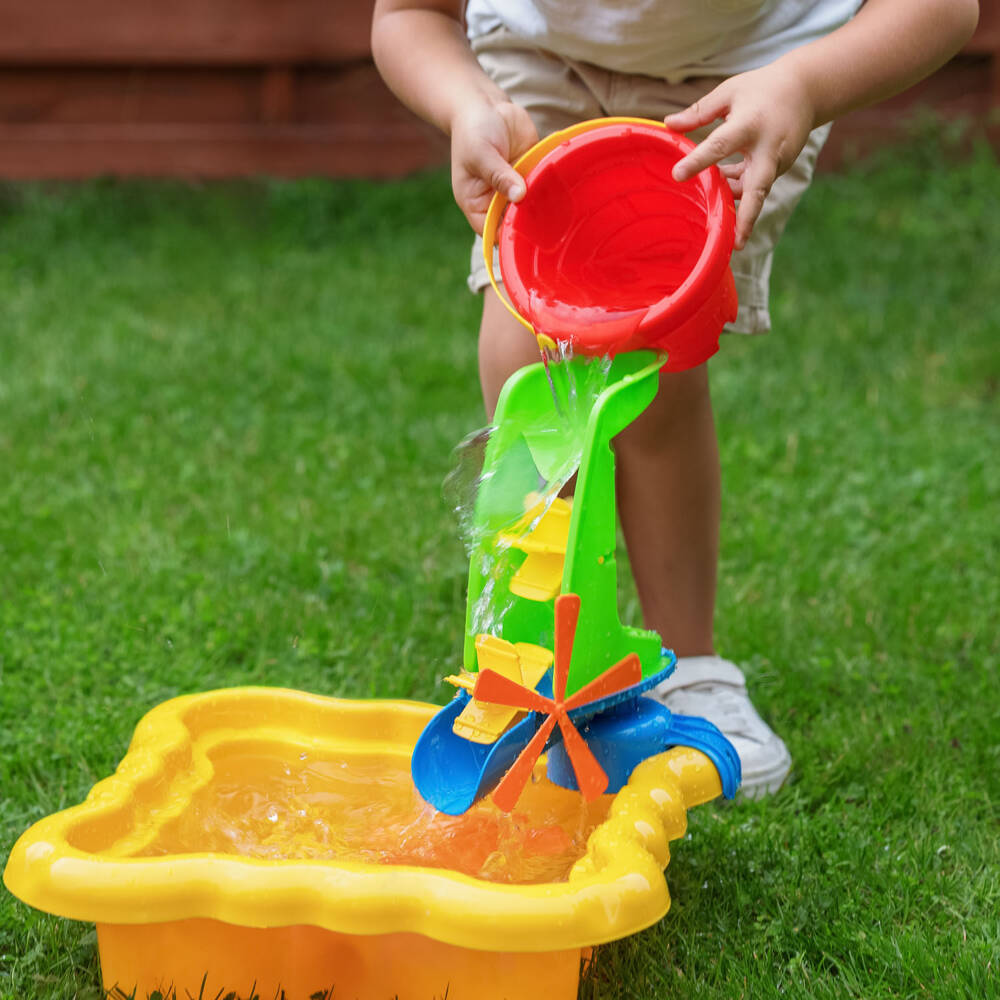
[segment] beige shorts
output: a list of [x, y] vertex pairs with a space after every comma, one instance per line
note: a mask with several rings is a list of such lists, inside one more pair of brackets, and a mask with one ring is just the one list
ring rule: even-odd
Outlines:
[[[658, 120], [695, 102], [719, 83], [719, 78], [694, 78], [673, 85], [659, 78], [618, 73], [560, 57], [533, 47], [502, 27], [473, 41], [473, 49], [485, 71], [513, 101], [527, 109], [541, 137], [584, 120], [606, 116], [632, 116]], [[791, 168], [774, 182], [746, 247], [731, 258], [739, 299], [739, 309], [736, 321], [725, 329], [732, 332], [763, 333], [771, 328], [768, 300], [773, 251], [793, 210], [810, 183], [817, 158], [829, 132], [829, 125], [813, 130], [806, 145]], [[479, 293], [490, 284], [482, 253], [482, 241], [478, 236], [473, 247], [468, 283], [471, 290]], [[710, 127], [691, 134], [700, 140], [711, 131]]]

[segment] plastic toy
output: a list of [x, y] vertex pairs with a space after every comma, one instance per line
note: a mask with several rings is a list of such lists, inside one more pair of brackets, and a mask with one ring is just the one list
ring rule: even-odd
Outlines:
[[[34, 907], [66, 917], [97, 923], [103, 983], [144, 1000], [151, 993], [215, 997], [221, 990], [299, 1000], [317, 995], [355, 1000], [421, 1000], [448, 995], [449, 1000], [569, 1000], [576, 996], [581, 960], [590, 946], [635, 932], [659, 920], [671, 903], [662, 870], [669, 860], [668, 842], [685, 834], [687, 809], [720, 794], [717, 770], [697, 751], [679, 748], [640, 764], [621, 793], [597, 802], [598, 825], [560, 881], [501, 885], [444, 868], [361, 860], [312, 842], [313, 812], [289, 833], [284, 857], [240, 856], [237, 844], [205, 850], [202, 811], [225, 798], [227, 782], [246, 791], [233, 808], [245, 812], [245, 803], [275, 798], [274, 783], [288, 771], [327, 764], [328, 773], [343, 774], [344, 805], [325, 812], [334, 839], [357, 808], [387, 851], [396, 847], [382, 825], [387, 809], [423, 811], [407, 776], [411, 749], [435, 709], [417, 703], [338, 700], [278, 689], [242, 688], [181, 697], [157, 706], [138, 723], [129, 751], [114, 775], [94, 786], [84, 803], [40, 821], [17, 840], [3, 875], [7, 888]], [[539, 772], [522, 799], [523, 819], [572, 808], [577, 795], [552, 784]], [[279, 826], [296, 819], [290, 808], [274, 820], [262, 815], [254, 843], [258, 846]], [[384, 809], [371, 815], [374, 790]], [[478, 821], [502, 816], [487, 808]]]
[[[571, 343], [576, 352], [600, 356], [644, 348], [666, 351], [665, 370], [675, 371], [701, 364], [716, 351], [722, 326], [736, 317], [737, 298], [729, 263], [734, 243], [734, 211], [731, 193], [717, 170], [705, 170], [683, 185], [671, 181], [670, 168], [693, 148], [692, 142], [655, 122], [641, 119], [613, 118], [587, 122], [550, 135], [514, 164], [526, 178], [528, 192], [520, 203], [510, 205], [499, 195], [491, 205], [484, 228], [484, 246], [491, 248], [498, 238], [502, 276], [514, 316], [546, 340]], [[493, 254], [485, 258], [494, 288]]]
[[[682, 718], [640, 696], [671, 673], [676, 659], [655, 633], [621, 625], [617, 612], [616, 518], [613, 439], [649, 405], [657, 391], [659, 370], [697, 365], [715, 352], [723, 322], [735, 316], [735, 294], [728, 262], [733, 243], [733, 200], [717, 172], [705, 172], [696, 186], [672, 182], [669, 169], [693, 145], [661, 126], [640, 120], [616, 119], [588, 123], [547, 138], [516, 164], [526, 175], [528, 195], [516, 206], [496, 197], [488, 212], [484, 243], [498, 238], [500, 266], [515, 310], [524, 310], [541, 341], [574, 349], [615, 353], [610, 364], [575, 356], [521, 370], [508, 381], [500, 396], [475, 505], [463, 675], [451, 678], [459, 693], [430, 723], [413, 753], [413, 780], [424, 798], [445, 813], [460, 814], [487, 793], [501, 808], [512, 809], [534, 761], [547, 748], [550, 779], [588, 794], [619, 790], [640, 760], [680, 743], [700, 749], [718, 766], [725, 795], [735, 794], [740, 775], [738, 756], [717, 729], [707, 721]], [[628, 681], [610, 691], [594, 686], [628, 661]], [[560, 631], [560, 603], [573, 598], [573, 627]], [[493, 665], [499, 641], [510, 647], [506, 672]], [[576, 476], [572, 506], [557, 495], [573, 472]], [[670, 353], [630, 350], [638, 342], [672, 345]], [[624, 281], [650, 267], [665, 280]], [[598, 765], [590, 746], [600, 746], [604, 767]], [[681, 228], [681, 236], [663, 236], [664, 227]], [[559, 656], [575, 641], [580, 654]], [[532, 668], [518, 671], [530, 650]], [[554, 650], [554, 674], [546, 668]]]
[[[55, 914], [96, 922], [104, 985], [141, 998], [154, 991], [197, 996], [244, 989], [259, 996], [485, 1000], [575, 997], [582, 960], [591, 946], [641, 930], [667, 912], [667, 843], [685, 832], [687, 808], [738, 788], [740, 760], [710, 722], [677, 716], [642, 695], [674, 669], [675, 658], [654, 632], [622, 625], [618, 617], [613, 439], [653, 401], [660, 371], [699, 365], [717, 349], [719, 331], [737, 305], [727, 264], [733, 241], [733, 200], [714, 169], [681, 186], [669, 181], [669, 168], [690, 145], [654, 123], [620, 119], [587, 124], [547, 139], [516, 165], [527, 175], [528, 195], [515, 207], [495, 198], [485, 226], [489, 266], [496, 235], [510, 307], [561, 360], [520, 370], [504, 387], [487, 447], [473, 517], [463, 670], [449, 678], [457, 694], [443, 709], [413, 703], [340, 701], [288, 691], [248, 688], [175, 698], [145, 716], [117, 773], [94, 787], [83, 804], [37, 822], [15, 845], [4, 873], [6, 885], [24, 901]], [[575, 475], [572, 500], [560, 494]]]

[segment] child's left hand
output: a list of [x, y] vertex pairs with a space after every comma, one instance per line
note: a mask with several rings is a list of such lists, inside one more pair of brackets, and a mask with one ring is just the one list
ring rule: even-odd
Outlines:
[[674, 165], [673, 176], [676, 181], [687, 180], [701, 170], [736, 153], [744, 155], [739, 163], [719, 165], [739, 203], [736, 226], [736, 249], [743, 249], [774, 181], [792, 165], [804, 146], [811, 130], [817, 125], [813, 101], [800, 75], [779, 60], [769, 66], [737, 75], [725, 81], [700, 100], [683, 111], [666, 117], [665, 125], [680, 132], [688, 132], [721, 119], [725, 120], [688, 155]]

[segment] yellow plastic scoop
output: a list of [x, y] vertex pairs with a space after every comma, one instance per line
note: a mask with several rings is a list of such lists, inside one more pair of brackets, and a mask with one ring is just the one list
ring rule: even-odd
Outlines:
[[532, 505], [512, 532], [503, 536], [502, 540], [528, 555], [511, 581], [509, 591], [518, 596], [539, 602], [552, 600], [560, 593], [572, 510], [570, 502], [562, 498], [555, 498], [545, 510], [543, 500]]
[[[514, 644], [493, 635], [479, 635], [476, 640], [477, 661], [480, 670], [491, 669], [517, 683], [535, 689], [554, 659], [552, 652], [534, 644], [524, 643]], [[472, 698], [454, 722], [453, 733], [475, 743], [490, 744], [496, 741], [519, 713], [519, 709], [487, 704]], [[463, 675], [444, 678], [449, 682], [469, 691], [475, 682], [475, 675]]]

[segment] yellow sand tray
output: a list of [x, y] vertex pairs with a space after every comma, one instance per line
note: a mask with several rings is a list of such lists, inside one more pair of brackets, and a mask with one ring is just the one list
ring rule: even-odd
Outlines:
[[[141, 720], [117, 773], [94, 786], [84, 803], [36, 822], [15, 844], [3, 875], [8, 889], [31, 906], [62, 916], [97, 923], [105, 985], [121, 982], [159, 948], [168, 950], [170, 970], [186, 968], [194, 975], [204, 954], [224, 968], [234, 947], [262, 988], [264, 981], [254, 963], [278, 962], [295, 938], [300, 975], [319, 974], [333, 962], [340, 978], [337, 995], [345, 988], [347, 950], [370, 984], [372, 975], [409, 977], [412, 982], [392, 985], [402, 998], [430, 988], [422, 974], [401, 969], [399, 955], [411, 954], [415, 964], [446, 963], [452, 996], [492, 997], [481, 977], [493, 974], [499, 953], [518, 953], [523, 984], [542, 982], [540, 960], [560, 954], [572, 984], [548, 996], [575, 996], [581, 949], [631, 934], [656, 922], [670, 907], [663, 870], [669, 861], [668, 841], [684, 835], [687, 808], [720, 795], [719, 776], [707, 757], [692, 749], [676, 748], [642, 763], [615, 798], [564, 882], [500, 884], [442, 869], [317, 857], [274, 860], [205, 851], [156, 853], [158, 838], [179, 821], [225, 759], [245, 753], [250, 761], [319, 758], [407, 768], [413, 746], [436, 707], [415, 702], [338, 700], [283, 689], [237, 688], [175, 698], [155, 708]], [[572, 794], [540, 778], [520, 803]], [[375, 801], [371, 783], [357, 782], [358, 804]], [[377, 996], [387, 985], [380, 979], [372, 988], [357, 986], [357, 996]], [[308, 960], [302, 951], [311, 940], [319, 950]], [[471, 968], [464, 989], [459, 972]], [[526, 987], [519, 997], [541, 995]], [[310, 980], [302, 988], [329, 985]], [[274, 931], [263, 940], [260, 928]]]

